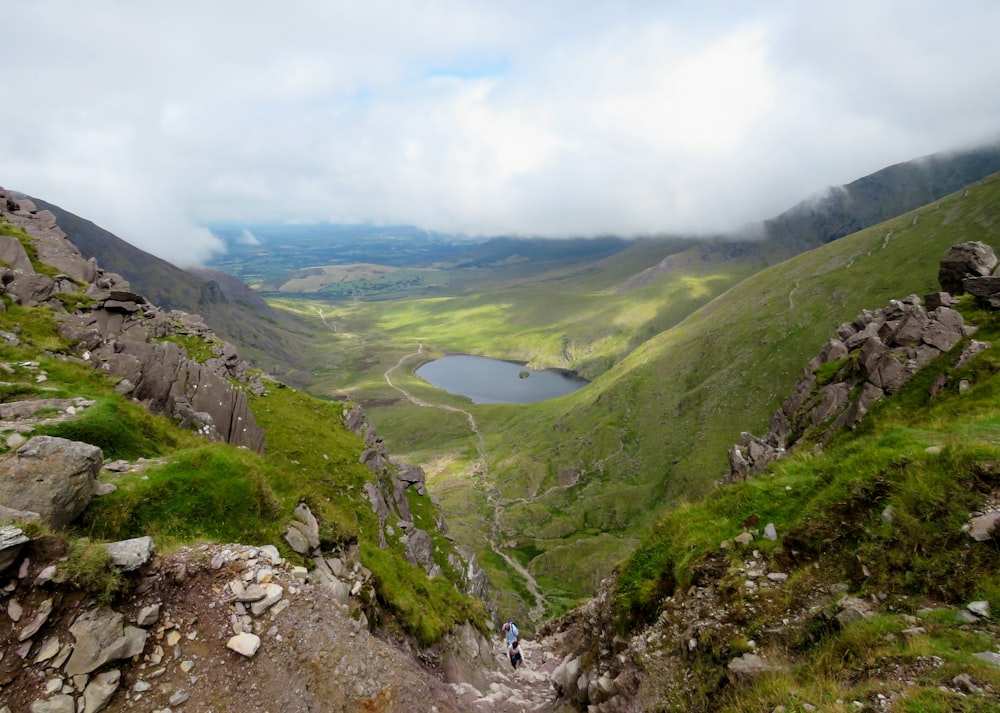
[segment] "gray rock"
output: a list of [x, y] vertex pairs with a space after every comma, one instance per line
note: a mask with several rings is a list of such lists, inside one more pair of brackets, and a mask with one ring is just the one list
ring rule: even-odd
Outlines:
[[990, 618], [991, 615], [989, 602], [984, 600], [969, 602], [966, 608], [976, 616], [982, 618]]
[[178, 691], [171, 696], [168, 701], [171, 706], [176, 707], [181, 705], [186, 702], [190, 698], [190, 694], [184, 691]]
[[138, 569], [149, 561], [155, 550], [154, 542], [149, 535], [137, 538], [109, 543], [105, 546], [114, 564], [126, 571], [133, 571]]
[[262, 555], [267, 558], [270, 563], [276, 566], [282, 564], [283, 560], [277, 548], [273, 545], [264, 545], [259, 550]]
[[306, 503], [299, 503], [294, 510], [294, 514], [298, 521], [305, 525], [303, 532], [309, 541], [311, 547], [316, 548], [320, 547], [319, 532], [319, 524], [315, 517]]
[[733, 677], [741, 679], [752, 679], [762, 674], [776, 670], [776, 667], [764, 661], [759, 655], [752, 653], [746, 653], [741, 656], [733, 659], [727, 667]]
[[57, 528], [65, 527], [83, 512], [93, 495], [103, 459], [101, 449], [92, 445], [49, 436], [36, 436], [15, 452], [13, 456], [0, 462], [0, 501], [7, 507], [39, 513], [45, 522]]
[[555, 690], [560, 696], [564, 696], [568, 699], [575, 698], [577, 693], [576, 684], [580, 673], [581, 663], [579, 659], [569, 653], [563, 660], [553, 671], [551, 675], [551, 682]]
[[845, 628], [858, 621], [870, 618], [873, 614], [866, 603], [862, 600], [855, 597], [844, 597], [838, 604], [840, 611], [835, 617], [841, 627]]
[[35, 307], [47, 304], [52, 300], [55, 293], [55, 282], [44, 275], [21, 273], [7, 271], [5, 275], [13, 275], [13, 280], [4, 283], [4, 291], [13, 298], [16, 303], [28, 307]]
[[0, 572], [2, 572], [15, 563], [24, 545], [31, 540], [20, 529], [14, 526], [6, 525], [0, 527]]
[[141, 627], [145, 628], [153, 625], [159, 620], [161, 608], [161, 603], [157, 603], [143, 607], [136, 616], [136, 624]]
[[973, 656], [988, 663], [1000, 668], [1000, 654], [993, 652], [980, 652], [972, 654]]
[[426, 566], [433, 563], [432, 555], [433, 553], [433, 543], [429, 534], [425, 531], [415, 527], [408, 536], [405, 554], [406, 558], [412, 563], [422, 566]]
[[35, 272], [28, 255], [22, 243], [16, 238], [12, 236], [0, 236], [0, 262], [5, 263], [13, 270], [29, 274]]
[[942, 290], [953, 295], [963, 295], [963, 282], [965, 278], [972, 276], [981, 276], [990, 275], [997, 265], [997, 257], [991, 246], [979, 241], [969, 241], [951, 247], [947, 255], [941, 260], [938, 275], [938, 279]]
[[58, 694], [46, 700], [37, 700], [33, 702], [30, 709], [31, 713], [76, 713], [75, 700], [71, 695], [63, 694]]
[[976, 615], [965, 609], [963, 609], [956, 612], [956, 618], [961, 622], [967, 624], [977, 624], [981, 620]]
[[230, 638], [227, 643], [228, 648], [246, 657], [253, 657], [259, 649], [262, 640], [256, 635], [244, 632]]
[[267, 591], [264, 586], [256, 583], [250, 585], [250, 587], [242, 588], [242, 583], [234, 582], [234, 596], [236, 601], [246, 603], [251, 603], [259, 601], [263, 599], [267, 596]]
[[123, 615], [105, 607], [83, 612], [69, 627], [77, 642], [64, 671], [69, 675], [87, 674], [112, 661], [129, 658], [142, 652], [148, 635], [147, 631], [137, 627], [125, 626]]
[[769, 523], [765, 526], [764, 533], [764, 538], [773, 541], [777, 541], [778, 537], [775, 527], [773, 523]]
[[22, 629], [18, 636], [18, 641], [24, 641], [35, 635], [46, 622], [51, 614], [53, 607], [53, 603], [52, 599], [46, 599], [40, 606], [35, 616], [29, 624]]
[[997, 309], [1000, 305], [1000, 276], [994, 275], [989, 276], [973, 277], [968, 277], [963, 280], [962, 286], [965, 291], [973, 295], [978, 303], [991, 309]]
[[278, 602], [283, 597], [283, 588], [277, 584], [267, 584], [265, 587], [265, 595], [261, 600], [251, 603], [251, 613], [256, 617], [262, 614]]
[[981, 542], [992, 541], [998, 521], [1000, 521], [1000, 511], [996, 511], [972, 518], [968, 533], [972, 539]]
[[311, 550], [308, 540], [304, 534], [299, 528], [289, 524], [285, 532], [284, 538], [294, 552], [304, 555], [310, 554]]
[[117, 668], [99, 674], [90, 680], [83, 693], [84, 707], [84, 713], [97, 713], [107, 706], [120, 683], [121, 673]]
[[971, 364], [975, 357], [990, 347], [989, 343], [972, 339], [963, 348], [962, 353], [952, 362], [952, 367], [956, 369], [961, 369]]

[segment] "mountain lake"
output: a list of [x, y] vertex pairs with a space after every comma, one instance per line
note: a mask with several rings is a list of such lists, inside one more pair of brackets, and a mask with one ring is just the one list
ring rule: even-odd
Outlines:
[[533, 370], [521, 364], [487, 357], [466, 355], [451, 355], [429, 362], [418, 367], [414, 373], [432, 385], [450, 393], [467, 397], [477, 404], [506, 403], [531, 403], [552, 398], [570, 393], [588, 384], [588, 380], [557, 370]]

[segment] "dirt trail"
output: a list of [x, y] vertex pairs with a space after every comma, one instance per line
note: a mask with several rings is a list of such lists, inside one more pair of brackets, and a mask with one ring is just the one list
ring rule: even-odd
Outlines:
[[533, 575], [512, 557], [502, 550], [499, 544], [502, 540], [499, 524], [503, 503], [489, 477], [487, 455], [484, 440], [473, 414], [463, 409], [449, 405], [432, 403], [420, 399], [392, 381], [392, 374], [406, 362], [421, 355], [423, 351], [423, 344], [419, 342], [417, 351], [401, 356], [397, 363], [384, 373], [385, 382], [415, 405], [428, 408], [435, 408], [465, 415], [470, 429], [476, 437], [477, 459], [470, 469], [470, 474], [477, 487], [485, 494], [492, 517], [489, 530], [489, 541], [491, 549], [506, 561], [511, 568], [524, 578], [527, 588], [536, 602], [529, 612], [529, 617], [533, 623], [540, 623], [545, 611], [544, 598]]

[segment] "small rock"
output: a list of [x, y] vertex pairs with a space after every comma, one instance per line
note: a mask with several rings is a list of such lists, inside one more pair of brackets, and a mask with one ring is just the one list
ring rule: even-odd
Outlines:
[[967, 531], [970, 537], [977, 541], [983, 542], [992, 540], [995, 529], [1000, 518], [1000, 510], [976, 517], [971, 520], [969, 529]]
[[775, 527], [773, 523], [768, 523], [765, 527], [764, 532], [764, 538], [775, 542], [778, 538], [778, 536]]
[[971, 677], [967, 674], [958, 674], [952, 681], [952, 685], [956, 688], [966, 693], [976, 693], [982, 690], [979, 686], [976, 685]]
[[734, 540], [737, 544], [742, 545], [746, 545], [752, 542], [754, 538], [753, 534], [748, 532], [743, 532], [735, 537]]
[[980, 652], [972, 654], [973, 656], [988, 663], [1000, 668], [1000, 654], [993, 652]]
[[179, 706], [186, 702], [190, 698], [190, 694], [186, 692], [182, 691], [178, 691], [170, 697], [168, 702], [172, 706]]
[[990, 606], [988, 601], [975, 601], [967, 604], [967, 609], [978, 617], [983, 618], [990, 618]]
[[19, 622], [23, 613], [23, 608], [16, 599], [12, 599], [8, 602], [7, 611], [8, 615], [11, 620], [16, 623]]
[[253, 634], [244, 632], [230, 638], [227, 644], [228, 648], [246, 657], [253, 657], [259, 648], [261, 641], [260, 637]]
[[96, 675], [86, 686], [83, 697], [85, 703], [84, 710], [88, 713], [96, 713], [106, 707], [119, 685], [121, 674], [119, 670], [110, 670]]
[[260, 548], [261, 554], [267, 558], [271, 565], [276, 566], [282, 564], [283, 561], [277, 548], [273, 545], [266, 545]]
[[161, 603], [157, 603], [142, 608], [139, 612], [136, 618], [137, 625], [141, 627], [147, 627], [153, 625], [158, 621], [160, 615]]
[[76, 708], [74, 698], [66, 694], [58, 694], [47, 700], [37, 700], [33, 702], [30, 709], [31, 713], [75, 713]]
[[975, 624], [980, 621], [979, 617], [968, 610], [964, 609], [956, 612], [956, 617], [961, 623], [970, 624]]
[[42, 570], [36, 577], [34, 581], [34, 586], [39, 586], [50, 581], [55, 575], [57, 570], [55, 565], [49, 565]]

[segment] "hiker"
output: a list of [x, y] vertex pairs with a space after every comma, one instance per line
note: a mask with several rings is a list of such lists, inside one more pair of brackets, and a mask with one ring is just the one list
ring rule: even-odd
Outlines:
[[508, 621], [502, 626], [503, 637], [508, 650], [510, 649], [512, 643], [519, 642], [519, 631], [514, 622]]
[[519, 641], [515, 640], [509, 645], [508, 652], [512, 667], [516, 670], [519, 665], [523, 663], [523, 657], [519, 645]]

